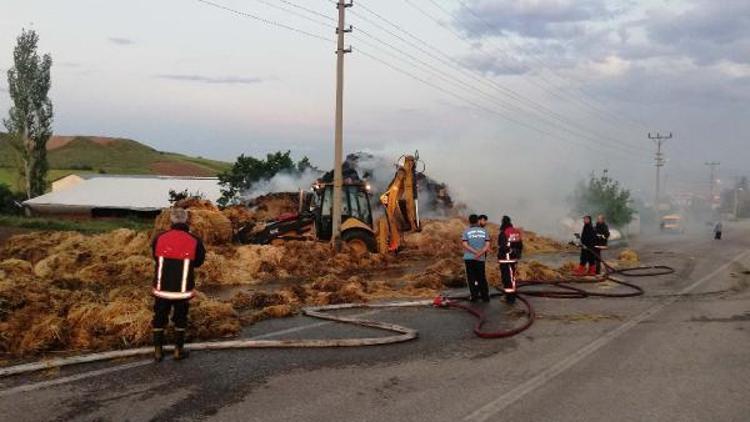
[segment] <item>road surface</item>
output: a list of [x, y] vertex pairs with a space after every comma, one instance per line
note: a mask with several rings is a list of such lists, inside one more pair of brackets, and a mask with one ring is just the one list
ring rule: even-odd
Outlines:
[[[645, 264], [664, 264], [676, 267], [676, 275], [633, 280], [646, 289], [646, 296], [627, 299], [556, 300], [532, 298], [540, 318], [530, 330], [511, 339], [481, 340], [471, 334], [472, 317], [455, 310], [419, 308], [380, 311], [369, 317], [417, 328], [421, 338], [405, 344], [353, 349], [299, 350], [246, 350], [194, 353], [188, 361], [156, 364], [142, 360], [104, 363], [0, 380], [0, 416], [6, 421], [102, 420], [125, 421], [164, 420], [251, 421], [689, 421], [750, 421], [750, 224], [727, 224], [723, 241], [712, 241], [710, 233], [644, 238], [635, 243]], [[246, 335], [264, 338], [328, 338], [374, 334], [370, 330], [296, 317], [288, 319], [266, 321], [250, 328]], [[487, 308], [499, 325], [513, 323], [513, 315], [498, 301]]]

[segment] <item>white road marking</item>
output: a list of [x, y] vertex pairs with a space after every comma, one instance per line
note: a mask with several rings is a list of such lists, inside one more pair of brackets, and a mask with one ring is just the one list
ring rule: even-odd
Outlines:
[[[28, 392], [57, 385], [64, 384], [120, 371], [148, 365], [153, 363], [153, 359], [146, 359], [102, 369], [73, 375], [52, 380], [18, 386], [4, 390], [0, 390], [0, 397], [4, 397], [20, 393]], [[297, 332], [337, 323], [333, 321], [322, 321], [315, 323], [309, 324], [276, 331], [251, 337], [248, 339], [264, 339]], [[353, 315], [356, 317], [362, 317], [381, 312], [381, 310], [373, 310]]]
[[83, 373], [66, 377], [53, 380], [45, 381], [32, 384], [23, 385], [1, 391], [0, 392], [0, 397], [4, 397], [12, 395], [31, 391], [57, 385], [71, 382], [92, 377], [99, 376], [123, 370], [130, 369], [151, 364], [154, 360], [142, 360], [112, 367]]
[[523, 383], [486, 404], [464, 418], [463, 421], [481, 422], [489, 420], [508, 407], [528, 394], [564, 372], [642, 322], [679, 300], [681, 295], [687, 294], [726, 269], [733, 264], [746, 256], [748, 251], [739, 254], [733, 259], [699, 280], [681, 290], [678, 295], [669, 298], [664, 301], [649, 308], [613, 330], [607, 333]]

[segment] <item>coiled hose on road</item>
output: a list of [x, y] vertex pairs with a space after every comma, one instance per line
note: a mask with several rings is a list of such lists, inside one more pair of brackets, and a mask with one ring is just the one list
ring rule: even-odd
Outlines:
[[[630, 288], [633, 292], [619, 293], [594, 292], [570, 285], [583, 279], [573, 279], [556, 282], [526, 280], [519, 284], [517, 297], [519, 302], [524, 305], [526, 317], [522, 325], [510, 329], [494, 331], [483, 331], [482, 327], [487, 321], [486, 314], [481, 310], [462, 303], [467, 297], [439, 297], [434, 300], [425, 300], [363, 304], [341, 304], [306, 308], [302, 311], [304, 315], [324, 320], [372, 328], [394, 333], [393, 335], [376, 337], [338, 339], [292, 339], [270, 340], [251, 339], [193, 343], [185, 344], [188, 350], [215, 350], [261, 348], [314, 348], [359, 347], [401, 343], [418, 338], [418, 332], [414, 329], [394, 324], [379, 321], [367, 320], [347, 316], [333, 315], [327, 312], [348, 309], [377, 309], [434, 306], [461, 308], [478, 319], [473, 330], [481, 338], [499, 338], [510, 337], [525, 331], [533, 324], [535, 317], [534, 308], [526, 296], [567, 299], [593, 297], [630, 297], [642, 295], [645, 291], [637, 285], [614, 278], [613, 275], [618, 274], [624, 277], [644, 277], [670, 274], [676, 272], [673, 268], [666, 266], [643, 266], [617, 270], [602, 260], [606, 271], [605, 275], [596, 279], [597, 283], [608, 280]], [[153, 348], [149, 347], [138, 348], [97, 353], [52, 359], [0, 368], [0, 378], [79, 364], [145, 356], [153, 353]], [[502, 295], [494, 292], [493, 297]]]
[[[624, 277], [650, 277], [666, 275], [674, 273], [676, 269], [664, 265], [631, 267], [622, 269], [616, 269], [600, 257], [599, 252], [579, 243], [579, 246], [592, 252], [600, 259], [605, 270], [604, 275], [598, 276], [594, 279], [588, 278], [573, 278], [561, 281], [524, 280], [520, 282], [516, 289], [518, 301], [525, 307], [525, 322], [521, 325], [513, 328], [493, 331], [484, 331], [482, 328], [488, 320], [484, 311], [463, 303], [468, 297], [439, 297], [434, 300], [434, 305], [440, 307], [448, 307], [461, 309], [473, 315], [477, 320], [473, 330], [478, 337], [490, 339], [510, 337], [518, 334], [530, 328], [536, 318], [536, 314], [532, 303], [524, 296], [560, 299], [581, 299], [590, 297], [621, 298], [640, 296], [644, 294], [644, 289], [635, 284], [616, 278], [615, 274]], [[632, 291], [617, 293], [593, 291], [571, 285], [575, 282], [593, 284], [609, 281], [628, 288]], [[496, 293], [490, 296], [499, 296], [502, 294]]]

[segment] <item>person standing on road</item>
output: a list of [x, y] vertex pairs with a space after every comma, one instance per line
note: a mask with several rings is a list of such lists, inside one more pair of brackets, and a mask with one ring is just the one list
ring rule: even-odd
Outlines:
[[597, 254], [596, 259], [596, 275], [601, 274], [601, 269], [604, 251], [608, 248], [608, 240], [610, 236], [610, 232], [607, 224], [606, 223], [604, 215], [600, 214], [597, 218], [597, 222], [594, 228], [595, 232], [595, 249]]
[[470, 294], [470, 299], [473, 303], [478, 300], [480, 296], [484, 302], [489, 302], [489, 289], [487, 283], [485, 269], [485, 260], [486, 254], [490, 247], [490, 239], [486, 230], [479, 226], [479, 218], [476, 214], [469, 215], [469, 222], [470, 226], [464, 231], [462, 236], [463, 254], [466, 270], [467, 282]]
[[[488, 240], [489, 239], [491, 239], [490, 232], [488, 228], [486, 227], [488, 222], [488, 216], [483, 214], [482, 214], [478, 216], [479, 220], [478, 223], [479, 227], [480, 227], [486, 231]], [[486, 263], [487, 253], [485, 253], [485, 261]]]
[[184, 347], [185, 337], [188, 320], [189, 301], [195, 294], [194, 269], [201, 266], [205, 259], [206, 251], [201, 239], [189, 232], [188, 219], [188, 211], [181, 208], [173, 208], [170, 212], [171, 229], [156, 236], [152, 244], [153, 256], [156, 262], [156, 273], [154, 279], [152, 292], [155, 298], [154, 307], [154, 315], [152, 324], [155, 353], [154, 358], [159, 363], [163, 358], [164, 331], [168, 323], [171, 310], [175, 333], [175, 339], [174, 360], [181, 360], [187, 358], [188, 354]]
[[722, 237], [723, 225], [721, 221], [718, 221], [714, 228], [714, 239], [717, 240], [721, 240]]
[[498, 260], [500, 267], [501, 278], [506, 302], [510, 304], [514, 303], [516, 299], [516, 269], [517, 263], [521, 258], [523, 247], [521, 232], [514, 227], [509, 216], [503, 216], [500, 228], [500, 233], [498, 239]]
[[[575, 275], [579, 276], [592, 275], [592, 276], [596, 274], [596, 257], [592, 250], [595, 250], [595, 233], [591, 216], [585, 216], [583, 219], [584, 224], [580, 236], [581, 248], [580, 263]], [[586, 267], [586, 266], [588, 266], [588, 272]]]

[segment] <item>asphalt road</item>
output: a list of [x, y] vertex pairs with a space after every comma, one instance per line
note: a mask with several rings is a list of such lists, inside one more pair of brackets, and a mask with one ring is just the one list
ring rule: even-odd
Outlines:
[[[678, 269], [675, 275], [633, 280], [646, 288], [646, 295], [639, 298], [566, 300], [532, 298], [540, 318], [530, 330], [511, 339], [481, 340], [471, 334], [472, 317], [455, 310], [421, 308], [378, 311], [369, 317], [417, 328], [421, 338], [405, 344], [353, 349], [299, 350], [247, 350], [195, 353], [187, 362], [166, 361], [158, 365], [145, 361], [104, 363], [0, 380], [0, 419], [11, 421], [96, 420], [331, 421], [749, 421], [750, 412], [750, 224], [726, 224], [724, 240], [713, 241], [708, 233], [643, 238], [635, 244], [645, 264], [668, 264]], [[372, 335], [370, 330], [300, 318], [267, 321], [252, 327], [246, 335], [268, 338], [325, 338]], [[487, 308], [498, 325], [517, 323], [507, 306], [497, 302]]]

